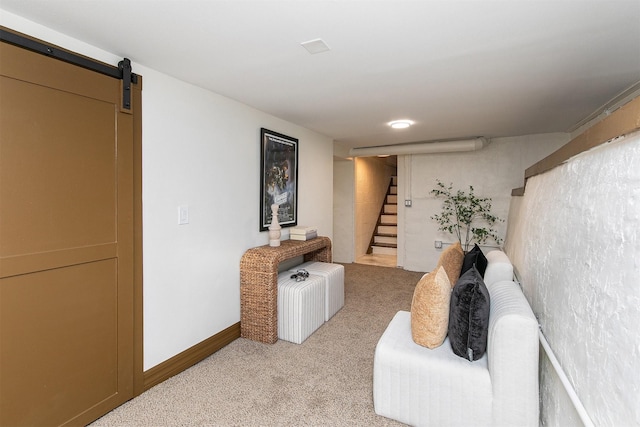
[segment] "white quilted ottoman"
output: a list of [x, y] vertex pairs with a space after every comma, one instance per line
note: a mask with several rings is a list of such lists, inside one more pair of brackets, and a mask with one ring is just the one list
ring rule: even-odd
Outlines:
[[293, 269], [294, 272], [299, 269], [305, 269], [311, 274], [321, 276], [324, 280], [326, 293], [325, 306], [325, 315], [324, 320], [327, 321], [337, 313], [344, 305], [345, 296], [344, 287], [344, 266], [339, 264], [330, 263], [315, 261], [311, 261], [302, 264]]
[[323, 278], [316, 275], [311, 275], [303, 281], [297, 281], [291, 278], [292, 272], [283, 272], [278, 275], [278, 295], [277, 299], [278, 309], [278, 338], [298, 344], [303, 342], [324, 323], [325, 303], [325, 287]]

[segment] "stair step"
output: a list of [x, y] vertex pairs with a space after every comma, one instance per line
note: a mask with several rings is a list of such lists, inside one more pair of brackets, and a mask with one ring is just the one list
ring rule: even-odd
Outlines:
[[397, 246], [397, 236], [391, 236], [377, 235], [375, 236], [374, 237], [374, 244], [388, 244], [395, 245], [396, 248]]
[[397, 195], [387, 195], [387, 203], [390, 204], [396, 204], [397, 206]]
[[384, 247], [375, 245], [373, 246], [372, 247], [372, 253], [375, 254], [396, 255], [397, 255], [397, 249], [392, 247]]
[[392, 179], [392, 185], [397, 186], [398, 177], [397, 176], [393, 176], [391, 177]]
[[380, 223], [384, 225], [397, 225], [397, 215], [393, 214], [395, 215], [382, 214], [380, 217]]
[[383, 213], [386, 214], [397, 214], [397, 204], [385, 204], [384, 206]]
[[376, 233], [375, 236], [390, 237], [397, 237], [397, 234], [393, 233]]
[[392, 185], [391, 187], [390, 185], [389, 193], [395, 195], [397, 194], [397, 186]]
[[395, 225], [379, 225], [377, 228], [377, 234], [397, 235], [397, 226]]
[[382, 247], [391, 248], [397, 248], [397, 244], [393, 243], [376, 243], [372, 246]]

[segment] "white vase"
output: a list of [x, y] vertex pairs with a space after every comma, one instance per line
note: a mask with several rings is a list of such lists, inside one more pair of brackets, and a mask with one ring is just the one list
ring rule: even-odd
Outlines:
[[271, 223], [269, 227], [269, 245], [272, 247], [276, 247], [280, 246], [281, 228], [279, 224], [278, 218], [278, 214], [279, 204], [271, 204], [272, 215], [272, 219]]

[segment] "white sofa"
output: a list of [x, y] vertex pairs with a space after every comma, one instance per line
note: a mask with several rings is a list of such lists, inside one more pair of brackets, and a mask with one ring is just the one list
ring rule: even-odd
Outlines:
[[453, 354], [448, 337], [440, 347], [431, 349], [416, 344], [412, 338], [410, 313], [402, 310], [396, 314], [377, 344], [374, 361], [373, 396], [375, 413], [414, 426], [539, 426], [538, 353], [538, 323], [518, 284], [513, 281], [513, 268], [507, 256], [501, 251], [491, 251], [486, 256], [488, 264], [484, 280], [490, 295], [490, 308], [487, 350], [484, 357], [472, 362]]

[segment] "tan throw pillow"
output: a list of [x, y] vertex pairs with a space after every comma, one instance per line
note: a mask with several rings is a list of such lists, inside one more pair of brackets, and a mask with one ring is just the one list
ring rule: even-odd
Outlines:
[[453, 287], [459, 278], [465, 255], [459, 242], [458, 242], [450, 246], [443, 251], [439, 259], [436, 270], [441, 266], [444, 267], [452, 287]]
[[418, 344], [432, 349], [441, 345], [444, 341], [447, 335], [448, 328], [451, 292], [451, 285], [447, 275], [443, 267], [439, 267], [438, 269], [423, 276], [416, 286], [413, 297], [411, 308], [411, 328], [413, 341]]

